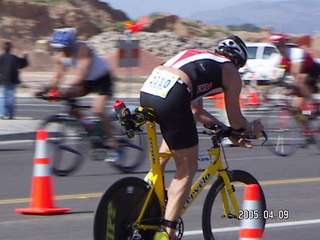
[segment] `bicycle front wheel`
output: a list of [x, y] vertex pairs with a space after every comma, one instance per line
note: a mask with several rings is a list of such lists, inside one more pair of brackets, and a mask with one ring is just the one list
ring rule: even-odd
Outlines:
[[283, 108], [276, 112], [276, 116], [270, 115], [265, 123], [265, 131], [268, 136], [268, 140], [266, 144], [265, 144], [271, 152], [277, 155], [282, 156], [289, 156], [294, 154], [297, 150], [303, 144], [304, 140], [303, 140], [301, 128], [298, 123], [294, 116], [290, 113], [288, 109]]
[[[152, 240], [155, 230], [148, 230], [140, 229], [141, 226], [134, 224], [140, 213], [149, 191], [153, 191], [146, 182], [141, 179], [133, 177], [128, 177], [120, 180], [113, 184], [103, 195], [99, 203], [95, 213], [94, 224], [94, 240], [118, 240], [141, 239]], [[154, 192], [152, 194], [144, 215], [140, 223], [153, 226], [156, 228], [160, 226], [161, 212], [160, 204]], [[133, 238], [140, 236], [142, 238]]]
[[65, 118], [58, 115], [57, 116], [53, 116], [48, 119], [41, 124], [40, 128], [44, 129], [48, 131], [48, 141], [49, 155], [52, 162], [52, 171], [54, 175], [61, 176], [67, 176], [75, 172], [79, 169], [85, 158], [84, 156], [86, 151], [88, 148], [88, 143], [85, 132], [81, 124], [74, 119]]
[[[224, 211], [223, 206], [221, 203], [221, 198], [216, 198], [221, 194], [221, 190], [225, 188], [225, 185], [221, 177], [212, 185], [209, 191], [204, 204], [202, 215], [202, 226], [204, 238], [206, 240], [235, 240], [239, 239], [241, 221], [236, 218], [236, 212], [231, 212], [228, 217], [224, 215]], [[238, 202], [240, 209], [243, 203], [243, 198], [244, 186], [248, 184], [259, 184], [257, 180], [250, 174], [244, 171], [240, 170], [235, 170], [228, 173], [231, 182], [234, 187], [234, 193]], [[260, 186], [261, 192], [261, 211], [263, 211], [261, 214], [266, 210], [266, 205], [264, 195]], [[263, 229], [266, 222], [263, 219]], [[232, 208], [231, 211], [235, 211]]]

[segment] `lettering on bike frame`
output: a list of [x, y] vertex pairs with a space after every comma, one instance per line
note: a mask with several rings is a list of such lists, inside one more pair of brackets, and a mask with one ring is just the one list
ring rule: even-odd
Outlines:
[[115, 229], [115, 222], [116, 210], [114, 206], [112, 201], [111, 200], [108, 204], [108, 208], [107, 223], [107, 230], [106, 228], [107, 235], [107, 239], [110, 240], [115, 240], [115, 234], [116, 236]]
[[153, 139], [151, 138], [147, 139], [149, 140], [149, 144], [150, 154], [152, 155], [150, 155], [152, 159], [152, 163], [155, 164], [156, 160], [156, 157], [154, 152], [153, 143]]
[[211, 160], [212, 159], [208, 156], [199, 156], [198, 159], [199, 162], [210, 162]]
[[209, 173], [208, 172], [205, 176], [200, 179], [197, 186], [189, 195], [186, 201], [184, 208], [188, 208], [188, 207], [193, 201], [195, 199], [195, 195], [199, 194], [203, 189], [211, 178], [211, 174]]

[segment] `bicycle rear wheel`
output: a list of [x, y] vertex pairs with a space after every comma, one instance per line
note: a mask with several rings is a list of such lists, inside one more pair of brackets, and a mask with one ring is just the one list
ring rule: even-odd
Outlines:
[[[138, 226], [134, 226], [135, 221], [139, 215], [149, 191], [151, 190], [147, 183], [141, 179], [133, 177], [127, 177], [115, 182], [103, 195], [99, 203], [95, 213], [94, 224], [94, 240], [124, 240], [133, 239], [133, 234], [139, 233], [144, 240], [152, 240], [154, 234], [153, 230], [144, 231], [144, 230], [138, 228]], [[157, 227], [160, 225], [161, 214], [161, 210], [159, 202], [155, 194], [151, 196], [150, 202], [142, 219], [141, 223], [153, 225]], [[136, 229], [139, 232], [135, 232]]]
[[[224, 211], [223, 207], [221, 203], [221, 198], [217, 198], [221, 190], [226, 186], [220, 177], [212, 186], [209, 191], [205, 200], [202, 215], [202, 227], [205, 240], [235, 240], [239, 239], [240, 225], [241, 221], [235, 217], [228, 218], [224, 216]], [[244, 186], [248, 184], [259, 184], [257, 180], [250, 174], [244, 171], [240, 170], [235, 170], [230, 172], [229, 173], [230, 180], [234, 188], [234, 193], [238, 202], [240, 209], [243, 201], [243, 196]], [[260, 186], [261, 192], [261, 211], [265, 211], [266, 207], [265, 198]], [[266, 222], [263, 219], [263, 229]], [[235, 212], [231, 214], [235, 216]]]
[[48, 119], [41, 124], [40, 128], [44, 129], [48, 131], [48, 137], [49, 155], [51, 159], [52, 163], [52, 171], [55, 175], [60, 176], [67, 176], [74, 173], [79, 169], [85, 158], [84, 156], [88, 147], [88, 143], [85, 131], [80, 123], [74, 119], [65, 118], [58, 115], [57, 116], [53, 116]]
[[289, 111], [289, 110], [285, 108], [281, 108], [276, 114], [275, 116], [270, 115], [265, 123], [264, 122], [265, 127], [265, 131], [268, 136], [268, 140], [266, 144], [265, 144], [271, 152], [277, 155], [282, 156], [289, 156], [294, 154], [297, 150], [303, 144], [304, 140], [302, 136], [302, 132], [298, 122], [295, 118]]
[[124, 129], [119, 123], [114, 121], [112, 124], [115, 134], [114, 138], [118, 139], [122, 152], [121, 157], [115, 160], [108, 160], [115, 168], [125, 173], [132, 172], [140, 166], [146, 157], [147, 153], [147, 143], [145, 134], [141, 134], [137, 135], [132, 138], [128, 138]]

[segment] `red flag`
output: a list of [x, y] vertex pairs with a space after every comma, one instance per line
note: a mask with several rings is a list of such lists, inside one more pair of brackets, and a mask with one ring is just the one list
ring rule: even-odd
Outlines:
[[142, 27], [149, 21], [149, 19], [145, 17], [146, 18], [142, 18], [138, 20], [134, 25], [133, 22], [128, 22], [125, 24], [125, 28], [131, 30], [133, 32], [137, 32], [141, 31]]

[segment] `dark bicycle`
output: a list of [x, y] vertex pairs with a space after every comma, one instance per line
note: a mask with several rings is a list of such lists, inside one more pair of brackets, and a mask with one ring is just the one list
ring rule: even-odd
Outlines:
[[132, 138], [128, 138], [124, 129], [119, 124], [116, 114], [113, 112], [109, 114], [114, 132], [119, 144], [119, 148], [116, 151], [107, 144], [108, 137], [102, 129], [100, 120], [96, 117], [89, 117], [83, 111], [91, 106], [80, 105], [77, 99], [59, 96], [51, 96], [45, 93], [37, 95], [38, 98], [49, 101], [64, 101], [64, 109], [59, 113], [51, 116], [44, 120], [39, 127], [48, 131], [49, 135], [48, 141], [50, 155], [52, 162], [52, 170], [55, 175], [62, 176], [67, 176], [76, 172], [81, 166], [85, 159], [88, 159], [108, 162], [117, 169], [123, 172], [132, 172], [143, 162], [146, 155], [146, 138], [141, 134]]

